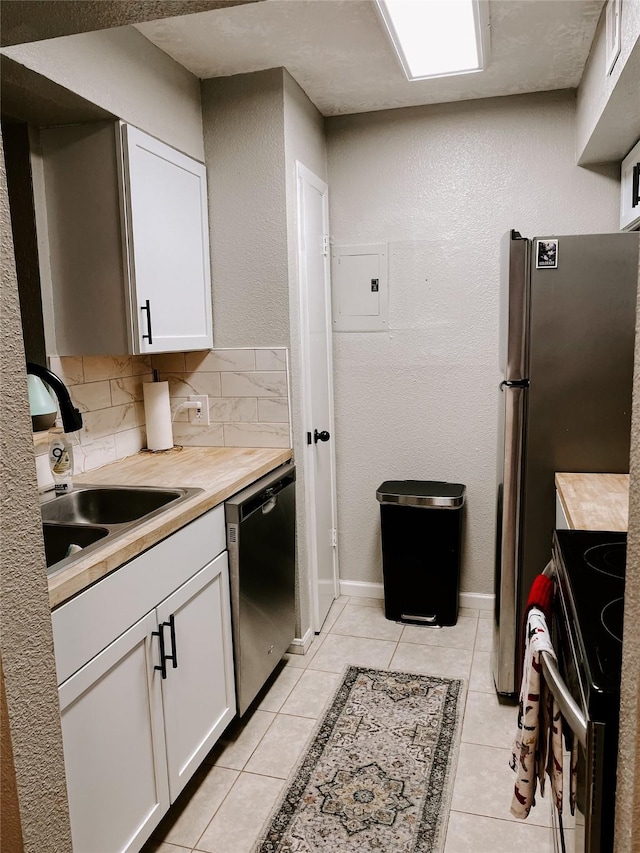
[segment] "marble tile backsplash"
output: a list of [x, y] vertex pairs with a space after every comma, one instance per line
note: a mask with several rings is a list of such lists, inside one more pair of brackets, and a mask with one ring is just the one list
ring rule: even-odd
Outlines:
[[[172, 412], [174, 441], [178, 444], [196, 446], [257, 447], [291, 447], [290, 431], [287, 350], [283, 349], [218, 349], [210, 351], [158, 355], [152, 357], [152, 366], [159, 371], [159, 379], [168, 381]], [[189, 423], [188, 411], [179, 407], [193, 394], [205, 394], [209, 396], [210, 426], [199, 426]]]
[[[74, 473], [87, 472], [117, 460], [136, 453], [146, 445], [144, 409], [142, 401], [142, 383], [153, 379], [150, 356], [93, 356], [89, 357], [49, 357], [49, 366], [66, 384], [72, 400], [83, 416], [83, 428], [73, 436], [74, 462]], [[38, 484], [41, 489], [52, 483], [47, 454], [48, 448], [48, 433], [39, 433], [35, 441]]]
[[[160, 380], [168, 380], [173, 420], [173, 435], [175, 444], [196, 446], [261, 447], [291, 447], [287, 349], [277, 349], [219, 349], [210, 351], [137, 356], [50, 357], [49, 366], [66, 384], [73, 402], [83, 414], [84, 427], [74, 437], [74, 467], [76, 473], [86, 472], [138, 452], [146, 445], [145, 419], [142, 384], [153, 380], [153, 371], [158, 370]], [[191, 394], [206, 394], [209, 398], [210, 423], [207, 427], [189, 423], [188, 410], [179, 408]], [[47, 457], [48, 435], [41, 432], [35, 436], [36, 459], [39, 488], [45, 488], [52, 483]]]

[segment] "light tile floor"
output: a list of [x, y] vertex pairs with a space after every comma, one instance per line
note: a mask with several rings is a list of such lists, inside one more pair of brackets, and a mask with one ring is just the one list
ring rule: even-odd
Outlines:
[[439, 629], [403, 626], [385, 619], [381, 600], [342, 597], [334, 603], [321, 632], [306, 655], [287, 655], [248, 716], [232, 724], [143, 849], [145, 853], [248, 853], [281, 792], [346, 664], [356, 664], [467, 679], [469, 684], [444, 853], [510, 853], [533, 850], [537, 853], [552, 853], [549, 800], [541, 799], [526, 822], [512, 820], [509, 809], [514, 776], [507, 766], [516, 722], [516, 707], [499, 703], [495, 694], [489, 667], [492, 624], [489, 612], [462, 609], [455, 627]]

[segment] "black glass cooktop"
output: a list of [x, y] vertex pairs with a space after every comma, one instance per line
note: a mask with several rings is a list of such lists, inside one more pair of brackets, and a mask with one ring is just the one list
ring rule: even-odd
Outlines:
[[561, 564], [557, 566], [559, 585], [572, 622], [571, 628], [579, 646], [580, 668], [587, 681], [585, 688], [587, 693], [619, 693], [622, 656], [623, 605], [626, 558], [626, 534], [618, 532], [580, 531], [559, 530], [555, 532]]

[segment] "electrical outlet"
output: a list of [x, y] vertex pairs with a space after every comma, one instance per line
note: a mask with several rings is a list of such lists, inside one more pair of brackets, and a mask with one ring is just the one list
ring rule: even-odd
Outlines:
[[190, 395], [189, 400], [200, 404], [200, 408], [189, 408], [189, 419], [192, 424], [201, 425], [210, 425], [210, 416], [207, 395]]

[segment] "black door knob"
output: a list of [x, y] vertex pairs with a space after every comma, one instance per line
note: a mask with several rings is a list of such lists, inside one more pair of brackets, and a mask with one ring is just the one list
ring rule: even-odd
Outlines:
[[317, 443], [318, 441], [327, 442], [330, 438], [330, 434], [328, 431], [324, 430], [320, 432], [316, 429], [314, 431], [314, 443]]

